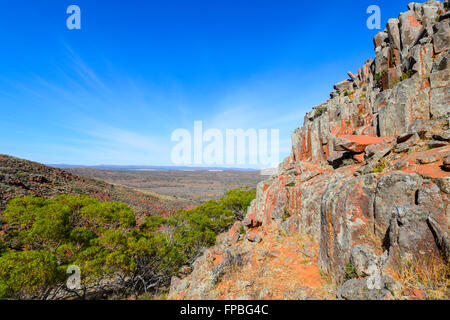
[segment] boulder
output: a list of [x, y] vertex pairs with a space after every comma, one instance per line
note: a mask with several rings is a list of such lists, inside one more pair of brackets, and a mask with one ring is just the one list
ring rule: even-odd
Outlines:
[[438, 23], [434, 28], [433, 43], [435, 52], [438, 54], [446, 50], [450, 47], [450, 22], [448, 19]]
[[414, 12], [411, 10], [400, 14], [399, 19], [400, 31], [402, 46], [403, 50], [404, 49], [411, 46], [415, 44], [415, 43], [419, 38], [422, 34], [425, 29], [423, 25], [418, 20]]
[[334, 85], [334, 89], [338, 91], [340, 93], [344, 93], [345, 91], [352, 92], [353, 90], [353, 81], [347, 80], [345, 80], [341, 82]]
[[433, 139], [441, 141], [450, 141], [450, 129], [447, 130], [440, 133], [436, 134], [433, 135]]
[[[388, 287], [386, 285], [386, 281], [385, 277], [379, 277], [376, 279], [371, 278], [367, 279], [351, 279], [347, 281], [342, 285], [338, 289], [337, 295], [339, 299], [348, 300], [387, 300], [393, 298]], [[375, 286], [371, 289], [369, 289], [369, 286]]]
[[376, 34], [373, 40], [375, 49], [382, 46], [382, 45], [387, 43], [389, 39], [389, 37], [387, 33], [385, 31], [381, 31]]
[[424, 156], [417, 159], [416, 162], [422, 164], [428, 164], [437, 162], [439, 160], [439, 156], [437, 155], [426, 155], [428, 156]]
[[399, 27], [399, 19], [393, 18], [388, 20], [387, 25], [387, 29], [389, 40], [389, 42], [393, 49], [399, 50], [400, 52], [401, 48], [400, 30]]
[[416, 174], [409, 174], [401, 172], [394, 172], [382, 176], [379, 180], [376, 187], [376, 193], [374, 206], [375, 214], [375, 230], [377, 237], [383, 240], [387, 235], [391, 219], [394, 211], [394, 207], [404, 205], [414, 205], [416, 200], [416, 194], [418, 191], [422, 178]]
[[347, 151], [355, 153], [360, 153], [364, 152], [367, 147], [369, 146], [378, 144], [384, 141], [387, 137], [376, 137], [364, 136], [350, 135], [336, 138], [336, 151]]
[[450, 176], [445, 176], [447, 177], [438, 178], [436, 179], [436, 183], [438, 187], [439, 187], [441, 191], [447, 194], [450, 194]]
[[433, 44], [427, 44], [425, 45], [418, 45], [414, 46], [411, 50], [411, 57], [413, 58], [414, 62], [412, 69], [414, 71], [419, 75], [423, 76], [425, 75], [429, 75], [432, 69], [433, 65]]

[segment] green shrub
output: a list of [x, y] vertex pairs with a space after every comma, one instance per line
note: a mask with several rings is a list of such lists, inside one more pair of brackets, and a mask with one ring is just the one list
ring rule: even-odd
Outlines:
[[411, 78], [413, 74], [413, 70], [409, 70], [407, 71], [402, 73], [401, 78], [400, 76], [401, 81], [407, 80], [407, 79]]
[[372, 173], [379, 173], [383, 172], [386, 168], [387, 167], [387, 163], [385, 159], [383, 157], [374, 167], [372, 170]]
[[112, 202], [103, 203], [90, 197], [61, 195], [54, 199], [45, 199], [34, 197], [17, 198], [9, 202], [3, 216], [3, 222], [7, 227], [7, 233], [0, 237], [0, 298], [29, 298], [42, 297], [64, 282], [65, 272], [68, 265], [75, 265], [80, 268], [82, 287], [109, 293], [113, 287], [115, 294], [140, 293], [166, 286], [182, 266], [188, 264], [200, 253], [201, 249], [215, 244], [217, 234], [226, 230], [233, 224], [236, 218], [241, 218], [256, 195], [256, 191], [241, 188], [228, 191], [223, 199], [208, 202], [192, 210], [182, 210], [172, 217], [148, 217], [142, 225], [137, 227], [133, 211], [124, 204]]
[[45, 251], [22, 251], [20, 252], [12, 252], [4, 254], [0, 258], [0, 298], [35, 298], [44, 297], [48, 288], [62, 281], [64, 276], [64, 270], [58, 266], [56, 258], [51, 252]]
[[321, 116], [326, 110], [327, 109], [323, 106], [319, 106], [315, 109], [314, 118], [317, 118]]
[[290, 218], [291, 216], [291, 214], [287, 208], [284, 208], [284, 211], [282, 219], [283, 222]]
[[345, 269], [346, 278], [349, 279], [351, 279], [359, 277], [356, 267], [351, 263], [350, 262], [346, 264]]
[[380, 72], [375, 74], [373, 78], [375, 82], [376, 81], [379, 81], [382, 77], [387, 71], [388, 70], [383, 70]]

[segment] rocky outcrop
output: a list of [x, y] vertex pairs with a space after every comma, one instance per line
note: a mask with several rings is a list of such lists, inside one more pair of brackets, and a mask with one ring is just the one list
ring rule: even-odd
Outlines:
[[[257, 243], [248, 236], [243, 236], [243, 241], [251, 241], [256, 246], [263, 245], [266, 239], [261, 230], [308, 238], [318, 246], [317, 265], [321, 272], [328, 274], [339, 287], [337, 297], [344, 299], [379, 299], [392, 298], [392, 287], [399, 287], [388, 275], [388, 270], [395, 269], [399, 258], [408, 261], [438, 257], [449, 258], [449, 242], [450, 208], [449, 185], [450, 147], [448, 134], [450, 127], [450, 93], [448, 60], [450, 15], [448, 5], [438, 1], [428, 1], [424, 3], [411, 3], [407, 12], [400, 14], [399, 19], [390, 19], [385, 30], [374, 36], [375, 59], [368, 60], [356, 74], [349, 72], [350, 78], [335, 85], [329, 99], [306, 114], [303, 126], [292, 134], [292, 154], [280, 164], [277, 174], [258, 185], [257, 196], [242, 224], [247, 234], [257, 232], [260, 236]], [[359, 278], [348, 280], [348, 265], [354, 267]]]

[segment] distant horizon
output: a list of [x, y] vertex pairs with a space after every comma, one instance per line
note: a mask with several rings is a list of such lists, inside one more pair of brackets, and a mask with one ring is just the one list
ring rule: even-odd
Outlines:
[[183, 166], [169, 165], [165, 166], [151, 165], [110, 165], [106, 164], [90, 165], [82, 165], [60, 164], [43, 164], [48, 166], [63, 169], [72, 169], [76, 168], [85, 169], [99, 169], [106, 170], [116, 168], [114, 169], [137, 170], [153, 169], [157, 170], [164, 171], [164, 169], [171, 170], [183, 170], [188, 169], [196, 171], [205, 170], [238, 171], [260, 171], [261, 169], [245, 167], [231, 167], [209, 166]]

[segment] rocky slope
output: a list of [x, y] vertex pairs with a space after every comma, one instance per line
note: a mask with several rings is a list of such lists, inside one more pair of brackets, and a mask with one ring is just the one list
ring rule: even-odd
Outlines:
[[0, 212], [5, 209], [7, 202], [13, 198], [31, 195], [43, 197], [52, 197], [62, 194], [85, 194], [99, 199], [103, 201], [119, 201], [127, 204], [135, 210], [138, 218], [149, 215], [159, 215], [166, 216], [174, 212], [178, 209], [190, 207], [193, 203], [186, 201], [180, 201], [168, 200], [164, 196], [159, 197], [154, 194], [146, 194], [137, 190], [119, 185], [109, 184], [100, 180], [85, 178], [78, 176], [66, 171], [46, 166], [41, 164], [4, 155], [0, 155]]
[[345, 298], [349, 299], [434, 298], [423, 288], [407, 287], [396, 279], [403, 265], [439, 261], [444, 263], [444, 283], [439, 297], [449, 298], [448, 261], [450, 254], [449, 226], [450, 222], [450, 93], [449, 78], [450, 8], [448, 0], [409, 4], [407, 11], [388, 21], [386, 29], [374, 36], [375, 59], [368, 60], [357, 73], [348, 73], [350, 78], [335, 85], [329, 100], [307, 113], [303, 126], [292, 134], [292, 153], [279, 167], [278, 174], [258, 185], [257, 196], [244, 220], [238, 221], [228, 233], [220, 236], [216, 246], [206, 251], [194, 264], [190, 273], [173, 278], [169, 297], [173, 299], [267, 299]]

